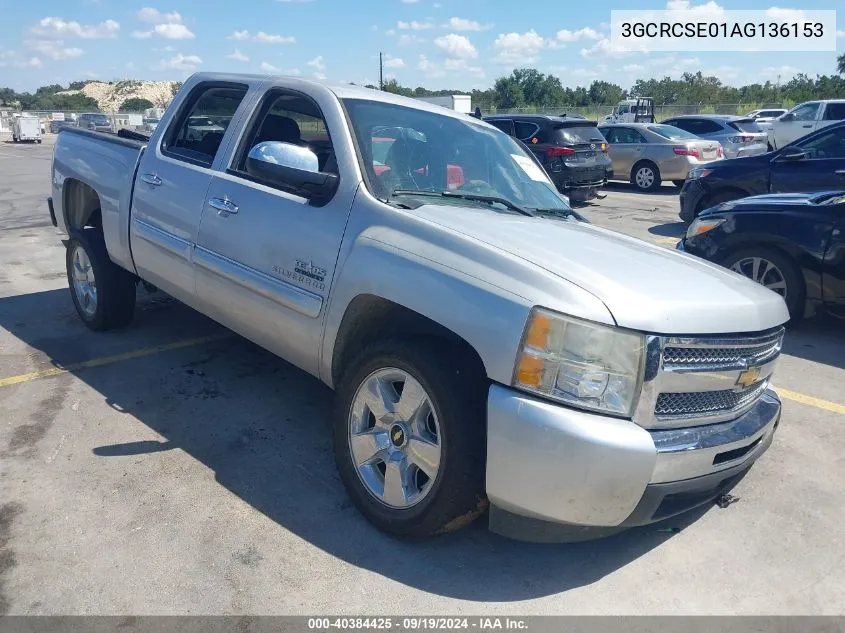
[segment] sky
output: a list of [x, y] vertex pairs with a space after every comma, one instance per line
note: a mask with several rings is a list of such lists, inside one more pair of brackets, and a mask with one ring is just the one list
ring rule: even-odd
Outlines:
[[[629, 1], [535, 0], [520, 2], [501, 0], [244, 0], [237, 2], [217, 0], [46, 0], [35, 2], [0, 0], [0, 86], [32, 91], [38, 86], [87, 79], [110, 81], [123, 79], [182, 80], [195, 71], [213, 71], [290, 74], [330, 81], [378, 84], [378, 52], [384, 53], [386, 78], [395, 77], [401, 85], [459, 89], [486, 88], [516, 67], [530, 67], [559, 76], [564, 85], [575, 87], [601, 78], [629, 89], [637, 78], [679, 76], [684, 72], [701, 70], [732, 86], [769, 80], [785, 82], [796, 73], [835, 74], [836, 56], [845, 52], [845, 9], [837, 17], [837, 52], [797, 52], [717, 53], [702, 52], [620, 53], [609, 50], [610, 9], [631, 9]], [[813, 8], [828, 9], [845, 8], [838, 0], [637, 0], [637, 8], [652, 9], [717, 6], [727, 9]]]

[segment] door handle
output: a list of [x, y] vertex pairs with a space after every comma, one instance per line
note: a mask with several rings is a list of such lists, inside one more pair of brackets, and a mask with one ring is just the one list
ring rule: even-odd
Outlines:
[[214, 197], [209, 200], [209, 206], [210, 206], [218, 211], [218, 215], [225, 217], [229, 215], [238, 213], [239, 207], [228, 199], [218, 198]]
[[804, 125], [801, 127], [806, 128], [812, 128], [812, 124], [807, 124], [809, 125]]
[[836, 170], [835, 173], [840, 176], [845, 177], [845, 169], [839, 169], [841, 170]]
[[163, 184], [162, 180], [154, 174], [143, 174], [141, 177], [142, 182], [154, 186], [159, 186]]

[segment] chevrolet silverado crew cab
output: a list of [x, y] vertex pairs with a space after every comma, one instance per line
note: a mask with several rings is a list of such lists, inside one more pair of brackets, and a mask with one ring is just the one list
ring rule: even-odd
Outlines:
[[551, 541], [596, 536], [669, 517], [711, 500], [734, 484], [771, 444], [782, 410], [771, 383], [788, 314], [782, 297], [740, 275], [704, 261], [593, 226], [574, 215], [530, 151], [513, 138], [479, 119], [416, 100], [351, 85], [331, 86], [296, 78], [196, 73], [186, 82], [150, 137], [122, 132], [120, 136], [69, 128], [58, 137], [53, 160], [50, 213], [66, 237], [69, 292], [81, 320], [94, 331], [126, 326], [132, 319], [138, 280], [153, 285], [317, 377], [336, 391], [332, 444], [339, 474], [355, 506], [377, 527], [396, 536], [420, 536], [449, 532], [467, 524], [487, 509], [490, 529], [516, 538]]

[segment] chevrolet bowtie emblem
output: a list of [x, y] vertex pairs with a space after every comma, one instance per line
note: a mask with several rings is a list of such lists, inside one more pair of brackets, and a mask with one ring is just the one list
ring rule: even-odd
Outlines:
[[393, 435], [393, 439], [395, 442], [399, 442], [402, 438], [402, 432], [397, 430], [398, 431], [395, 431]]
[[757, 382], [761, 375], [761, 371], [759, 367], [752, 367], [740, 373], [736, 382], [736, 385], [746, 388]]

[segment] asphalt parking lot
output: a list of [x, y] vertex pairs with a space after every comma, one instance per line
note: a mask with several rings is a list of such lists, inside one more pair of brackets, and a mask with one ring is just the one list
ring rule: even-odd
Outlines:
[[[845, 326], [818, 319], [790, 328], [775, 382], [784, 400], [784, 416], [773, 445], [734, 491], [740, 500], [724, 509], [714, 506], [668, 525], [641, 528], [605, 540], [571, 545], [535, 545], [509, 541], [486, 532], [482, 522], [460, 533], [423, 542], [397, 542], [373, 530], [350, 505], [333, 468], [327, 413], [332, 394], [320, 383], [178, 303], [141, 290], [137, 319], [126, 331], [94, 335], [83, 326], [73, 310], [65, 277], [64, 250], [46, 212], [52, 137], [42, 145], [15, 145], [0, 136], [0, 614], [838, 614], [845, 603]], [[581, 209], [593, 223], [671, 248], [684, 229], [677, 219], [677, 191], [670, 185], [653, 194], [639, 194], [628, 185], [614, 184], [605, 199]]]

